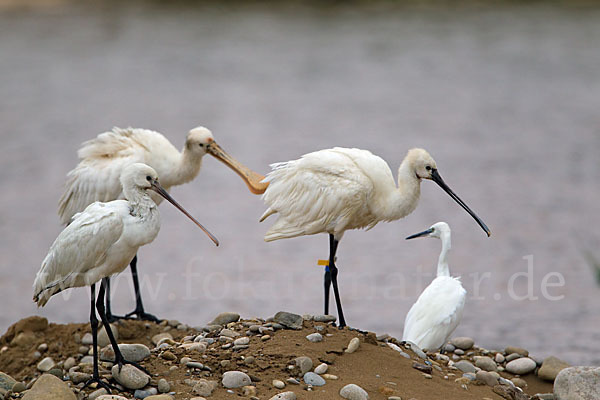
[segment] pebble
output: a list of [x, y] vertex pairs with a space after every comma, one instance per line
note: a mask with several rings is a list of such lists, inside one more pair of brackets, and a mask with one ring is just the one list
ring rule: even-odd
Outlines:
[[251, 384], [251, 380], [248, 375], [240, 371], [228, 371], [223, 374], [222, 383], [224, 387], [230, 389], [242, 387]]
[[330, 374], [326, 374], [328, 373], [324, 374], [323, 373], [322, 377], [327, 380], [337, 380], [338, 378], [338, 376]]
[[173, 340], [173, 336], [169, 333], [167, 332], [163, 332], [153, 336], [151, 339], [152, 343], [156, 346], [158, 345], [160, 341], [166, 338]]
[[89, 352], [90, 348], [87, 346], [81, 346], [78, 348], [78, 352], [81, 354], [86, 354]]
[[514, 378], [510, 380], [514, 383], [514, 385], [522, 389], [524, 389], [527, 387], [527, 383], [524, 379], [520, 378]]
[[[98, 332], [97, 339], [97, 343], [100, 349], [110, 344], [110, 341], [107, 333], [104, 327], [102, 327]], [[119, 336], [118, 329], [115, 325], [111, 324], [110, 323], [110, 328], [114, 336], [115, 340], [118, 340]]]
[[433, 372], [432, 371], [432, 367], [429, 365], [419, 363], [415, 362], [416, 363], [413, 363], [412, 367], [422, 372], [429, 373]]
[[443, 350], [446, 352], [453, 353], [456, 348], [453, 344], [449, 343], [448, 343], [444, 345]]
[[[151, 353], [149, 348], [143, 344], [119, 344], [118, 346], [124, 358], [129, 361], [134, 362], [139, 362], [149, 357]], [[113, 348], [110, 345], [103, 348], [100, 352], [100, 360], [115, 362], [115, 356]]]
[[86, 332], [81, 340], [81, 344], [84, 345], [92, 345], [93, 343], [93, 338], [92, 334], [88, 332], [87, 334]]
[[27, 389], [26, 388], [25, 384], [22, 382], [16, 382], [12, 387], [12, 392], [14, 393], [18, 393], [22, 392]]
[[557, 400], [578, 399], [600, 399], [600, 367], [590, 367], [578, 366], [563, 369], [558, 374], [554, 383], [554, 393]]
[[313, 317], [313, 321], [317, 322], [321, 322], [325, 323], [332, 322], [336, 321], [336, 317], [332, 315], [316, 315]]
[[290, 391], [286, 392], [279, 393], [270, 398], [269, 400], [296, 400], [297, 398], [295, 393]]
[[529, 356], [529, 352], [525, 349], [519, 347], [513, 346], [507, 346], [505, 349], [505, 354], [509, 354], [516, 353], [522, 356], [527, 357]]
[[314, 386], [322, 386], [326, 384], [326, 381], [322, 377], [317, 374], [313, 372], [308, 372], [304, 374], [303, 379], [306, 384]]
[[311, 370], [313, 368], [313, 364], [312, 360], [308, 357], [304, 356], [301, 356], [294, 359], [296, 366], [300, 368], [300, 374], [303, 375], [307, 372]]
[[323, 340], [323, 336], [319, 333], [314, 333], [307, 335], [306, 338], [309, 341], [314, 343], [319, 342], [320, 342]]
[[475, 366], [482, 369], [482, 370], [489, 371], [496, 371], [497, 367], [497, 366], [494, 360], [493, 360], [489, 357], [485, 356], [481, 356], [479, 357], [475, 357]]
[[454, 350], [454, 354], [460, 355], [464, 355], [465, 353], [465, 351], [461, 349], [458, 348]]
[[174, 400], [174, 397], [168, 394], [159, 394], [157, 395], [152, 395], [145, 398], [147, 400]]
[[235, 339], [233, 343], [233, 344], [237, 346], [244, 345], [248, 345], [250, 341], [251, 340], [247, 337], [240, 337], [242, 338]]
[[402, 400], [401, 397], [397, 396], [390, 396], [386, 399], [389, 400]]
[[48, 348], [48, 345], [45, 343], [40, 344], [37, 348], [37, 350], [41, 352], [45, 352]]
[[9, 375], [2, 372], [0, 372], [0, 389], [7, 391], [11, 390], [13, 386], [17, 383], [17, 381]]
[[113, 378], [120, 384], [126, 388], [131, 389], [140, 389], [147, 385], [150, 380], [149, 376], [132, 365], [124, 364], [119, 372], [119, 365], [114, 365], [111, 370]]
[[101, 400], [101, 397], [106, 395], [110, 396], [106, 390], [107, 389], [101, 388], [97, 390], [96, 390], [93, 392], [88, 396], [88, 400], [96, 400], [100, 399]]
[[255, 386], [245, 386], [242, 388], [242, 392], [243, 396], [248, 397], [252, 397], [256, 396], [257, 392], [257, 390]]
[[219, 336], [222, 337], [232, 338], [236, 337], [241, 336], [241, 334], [230, 329], [226, 328], [225, 328], [220, 331]]
[[483, 382], [487, 385], [492, 387], [496, 385], [498, 382], [498, 380], [494, 375], [487, 371], [481, 370], [476, 373], [476, 377], [479, 381]]
[[384, 334], [377, 335], [376, 338], [377, 341], [385, 341], [391, 337], [388, 333], [382, 333]]
[[271, 336], [269, 335], [263, 335], [262, 337], [261, 335], [261, 340], [264, 341], [265, 341], [271, 338]]
[[204, 365], [202, 363], [198, 362], [191, 361], [193, 362], [188, 362], [185, 366], [189, 368], [204, 369]]
[[303, 325], [303, 319], [301, 315], [281, 311], [276, 313], [272, 320], [288, 328], [293, 329], [301, 329]]
[[279, 380], [273, 380], [272, 383], [273, 386], [278, 389], [283, 389], [285, 387], [285, 383], [283, 381]]
[[369, 395], [365, 390], [359, 386], [354, 384], [349, 384], [341, 388], [339, 393], [341, 397], [350, 400], [369, 400]]
[[37, 365], [37, 369], [42, 372], [47, 372], [52, 369], [55, 365], [55, 364], [54, 360], [50, 357], [46, 357], [40, 361]]
[[286, 382], [290, 384], [298, 385], [301, 383], [296, 379], [291, 377], [287, 379], [286, 378]]
[[504, 355], [500, 353], [496, 353], [494, 360], [497, 363], [502, 363], [506, 360], [505, 359]]
[[79, 384], [80, 383], [85, 382], [90, 379], [91, 379], [92, 375], [87, 373], [74, 371], [73, 372], [69, 372], [68, 376], [71, 381], [75, 384]]
[[475, 373], [476, 369], [474, 365], [470, 362], [466, 360], [462, 360], [455, 363], [454, 366], [463, 372], [468, 372]]
[[89, 355], [82, 357], [79, 364], [93, 364], [93, 356]]
[[168, 351], [165, 351], [160, 355], [161, 357], [162, 358], [169, 361], [176, 361], [177, 359], [177, 358], [172, 352], [167, 350]]
[[239, 314], [232, 312], [225, 312], [217, 315], [212, 321], [207, 324], [210, 325], [227, 325], [227, 324], [232, 322], [236, 322], [239, 320], [240, 316]]
[[53, 375], [47, 374], [43, 374], [35, 381], [30, 390], [28, 390], [22, 398], [22, 400], [56, 399], [65, 400], [76, 400], [76, 397], [67, 384], [60, 379]]
[[464, 350], [468, 350], [472, 348], [474, 344], [474, 340], [472, 338], [466, 337], [455, 337], [449, 342], [457, 348]]
[[170, 385], [167, 381], [166, 379], [162, 378], [160, 379], [159, 380], [157, 386], [159, 393], [168, 393], [170, 390]]
[[344, 351], [347, 353], [353, 353], [358, 349], [360, 345], [360, 340], [356, 337], [351, 339], [346, 350]]
[[[122, 396], [109, 394], [103, 394], [95, 398], [97, 400], [128, 400], [127, 398]], [[89, 398], [90, 400], [91, 398], [91, 394]]]
[[148, 388], [150, 389], [144, 390], [140, 390], [142, 389], [135, 390], [134, 394], [134, 398], [139, 399], [144, 399], [150, 396], [155, 395], [158, 393], [157, 389], [152, 387]]
[[66, 359], [63, 364], [63, 368], [67, 371], [69, 370], [77, 364], [77, 363], [74, 357], [70, 357]]
[[520, 354], [516, 353], [511, 353], [505, 357], [505, 361], [508, 362], [509, 362], [522, 357]]
[[195, 383], [192, 390], [194, 394], [197, 394], [201, 396], [207, 397], [211, 396], [213, 392], [216, 388], [218, 385], [216, 381], [211, 381], [204, 379], [200, 379], [199, 381]]
[[328, 368], [328, 366], [326, 363], [322, 363], [315, 367], [314, 372], [317, 374], [321, 375], [327, 372]]
[[506, 364], [506, 371], [514, 374], [523, 375], [533, 371], [537, 365], [535, 361], [527, 357], [516, 359]]
[[419, 346], [412, 342], [408, 341], [406, 343], [411, 350], [420, 358], [424, 360], [427, 360], [427, 355], [421, 350]]
[[554, 381], [559, 372], [564, 369], [569, 367], [569, 364], [553, 356], [549, 356], [543, 361], [542, 365], [538, 371], [538, 377], [545, 380], [550, 381]]

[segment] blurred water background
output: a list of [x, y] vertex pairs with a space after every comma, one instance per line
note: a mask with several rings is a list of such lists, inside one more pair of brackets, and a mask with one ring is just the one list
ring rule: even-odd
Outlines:
[[[478, 344], [492, 349], [517, 344], [542, 357], [552, 354], [576, 364], [600, 364], [600, 290], [584, 251], [600, 258], [600, 7], [593, 4], [544, 3], [469, 3], [452, 8], [425, 2], [294, 3], [214, 2], [208, 3], [87, 2], [37, 1], [34, 8], [4, 0], [0, 9], [0, 303], [0, 332], [22, 317], [37, 313], [59, 323], [88, 320], [87, 289], [70, 290], [38, 311], [31, 300], [31, 283], [52, 241], [61, 230], [55, 210], [67, 172], [75, 165], [78, 145], [113, 126], [143, 127], [161, 131], [179, 148], [188, 130], [200, 124], [209, 127], [222, 147], [255, 170], [266, 173], [269, 163], [297, 158], [304, 153], [333, 146], [366, 148], [386, 159], [395, 174], [408, 148], [419, 146], [430, 150], [448, 184], [491, 226], [491, 239], [435, 183], [423, 182], [420, 207], [404, 220], [380, 225], [368, 232], [347, 232], [338, 252], [339, 280], [347, 321], [353, 326], [401, 337], [405, 314], [435, 272], [440, 242], [425, 239], [406, 242], [403, 238], [444, 219], [453, 229], [450, 263], [453, 274], [461, 276], [470, 296], [457, 335], [473, 336]], [[220, 311], [233, 310], [245, 316], [269, 316], [280, 310], [314, 314], [322, 312], [322, 268], [315, 264], [329, 253], [326, 234], [268, 243], [261, 239], [272, 220], [257, 224], [264, 206], [229, 169], [207, 155], [199, 178], [171, 193], [223, 242], [218, 249], [192, 224], [166, 203], [162, 205], [163, 227], [156, 241], [139, 253], [147, 311], [193, 325], [203, 325]], [[133, 305], [128, 272], [118, 279], [114, 303], [116, 312], [129, 311]]]

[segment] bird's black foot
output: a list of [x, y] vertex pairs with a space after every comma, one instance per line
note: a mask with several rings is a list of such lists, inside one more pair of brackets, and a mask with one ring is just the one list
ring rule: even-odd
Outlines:
[[137, 310], [137, 309], [127, 314], [122, 318], [127, 319], [134, 319], [159, 323], [161, 322], [161, 320], [155, 316], [151, 314], [147, 313], [142, 310]]
[[97, 385], [97, 388], [103, 388], [109, 393], [107, 394], [111, 394], [111, 390], [117, 390], [117, 388], [103, 381], [98, 377], [94, 377], [85, 382], [83, 388], [85, 388], [89, 386], [94, 383], [98, 384]]

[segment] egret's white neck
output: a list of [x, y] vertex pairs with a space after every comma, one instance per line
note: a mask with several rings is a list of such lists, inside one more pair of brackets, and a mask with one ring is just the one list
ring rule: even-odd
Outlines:
[[442, 245], [442, 249], [438, 260], [437, 277], [444, 276], [450, 276], [449, 267], [447, 259], [447, 255], [451, 248], [451, 238], [449, 232], [442, 232], [441, 237]]

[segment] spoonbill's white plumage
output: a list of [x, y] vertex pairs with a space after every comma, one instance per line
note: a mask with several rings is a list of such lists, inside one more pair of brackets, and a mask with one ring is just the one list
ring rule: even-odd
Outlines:
[[[115, 128], [111, 131], [103, 133], [91, 140], [84, 142], [78, 152], [79, 164], [68, 173], [65, 190], [59, 202], [58, 213], [63, 224], [69, 224], [73, 215], [84, 210], [87, 206], [95, 201], [110, 201], [124, 198], [124, 193], [119, 177], [124, 167], [133, 163], [144, 163], [155, 169], [160, 177], [163, 187], [168, 191], [171, 187], [191, 181], [198, 175], [204, 155], [208, 153], [225, 163], [244, 179], [251, 191], [259, 194], [263, 192], [266, 184], [260, 182], [264, 177], [248, 169], [225, 152], [215, 141], [211, 131], [203, 127], [196, 127], [189, 132], [184, 147], [180, 153], [162, 134], [150, 130], [129, 128], [125, 129]], [[137, 256], [132, 260], [131, 267], [136, 298], [136, 309], [126, 316], [135, 314], [142, 319], [158, 320], [153, 315], [145, 313], [141, 297], [137, 275]], [[110, 291], [107, 306], [108, 317], [113, 320], [110, 306]], [[152, 192], [151, 196], [158, 205], [162, 198]]]
[[466, 296], [466, 291], [463, 287], [459, 278], [450, 276], [447, 256], [451, 246], [451, 230], [446, 222], [438, 222], [425, 231], [408, 237], [407, 239], [422, 237], [440, 238], [442, 242], [442, 249], [439, 257], [437, 269], [437, 276], [421, 294], [406, 316], [403, 335], [403, 341], [411, 341], [421, 348], [433, 351], [442, 347], [447, 341], [460, 322], [463, 312]]
[[420, 195], [420, 183], [423, 178], [433, 180], [473, 217], [489, 236], [490, 231], [480, 218], [449, 188], [438, 173], [435, 161], [425, 150], [416, 148], [409, 151], [399, 167], [397, 186], [389, 167], [383, 159], [365, 150], [336, 147], [307, 154], [296, 160], [272, 164], [272, 170], [264, 181], [270, 183], [262, 197], [268, 207], [260, 221], [278, 212], [278, 218], [265, 235], [266, 241], [327, 232], [330, 237], [329, 265], [325, 272], [325, 313], [328, 314], [329, 286], [333, 284], [340, 324], [345, 325], [337, 284], [337, 269], [334, 262], [338, 243], [347, 229], [373, 228], [378, 222], [397, 220], [409, 214], [416, 208]]
[[[160, 218], [157, 205], [150, 196], [148, 190], [152, 190], [169, 201], [188, 216], [218, 244], [215, 238], [198, 222], [192, 217], [160, 186], [156, 171], [145, 164], [135, 163], [125, 167], [120, 178], [126, 200], [115, 200], [107, 203], [95, 202], [73, 217], [72, 221], [58, 236], [50, 248], [35, 279], [33, 300], [41, 307], [45, 305], [51, 296], [63, 290], [74, 287], [90, 286], [92, 293], [92, 307], [91, 314], [92, 332], [95, 338], [97, 321], [94, 313], [95, 283], [102, 280], [96, 306], [108, 333], [119, 364], [125, 362], [110, 331], [103, 304], [106, 278], [123, 271], [135, 256], [139, 247], [153, 241], [160, 229]], [[97, 354], [94, 346], [94, 379], [98, 382]]]

